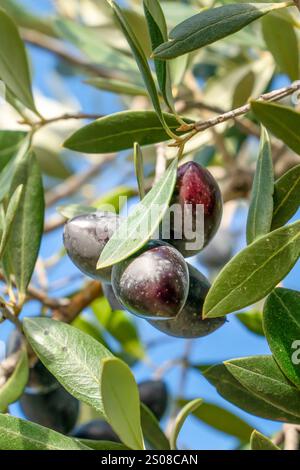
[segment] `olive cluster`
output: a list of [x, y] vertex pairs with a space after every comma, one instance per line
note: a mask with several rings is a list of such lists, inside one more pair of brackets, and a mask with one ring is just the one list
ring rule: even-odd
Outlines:
[[[98, 259], [106, 244], [120, 224], [122, 220], [118, 215], [106, 212], [99, 212], [75, 217], [66, 223], [64, 233], [64, 245], [71, 260], [85, 274], [104, 283], [111, 283], [115, 299], [121, 307], [135, 315], [146, 319], [153, 326], [166, 334], [177, 337], [194, 338], [208, 335], [224, 324], [224, 318], [210, 319], [202, 319], [201, 312], [205, 297], [210, 287], [209, 281], [184, 259], [199, 253], [211, 241], [218, 229], [222, 218], [222, 198], [218, 185], [208, 170], [193, 161], [179, 166], [176, 183], [170, 206], [182, 207], [180, 219], [176, 216], [169, 220], [169, 237], [165, 239], [163, 228], [159, 240], [152, 240], [132, 256], [110, 268], [100, 270], [96, 269]], [[204, 227], [201, 225], [203, 241], [202, 246], [194, 250], [190, 248], [195, 240], [186, 237], [186, 220], [184, 216], [187, 207], [191, 216], [194, 236], [196, 239], [197, 217], [199, 204], [203, 209]]]

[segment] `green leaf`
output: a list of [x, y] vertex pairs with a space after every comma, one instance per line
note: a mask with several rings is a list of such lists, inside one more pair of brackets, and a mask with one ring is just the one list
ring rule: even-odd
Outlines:
[[62, 206], [58, 207], [57, 210], [61, 215], [67, 219], [70, 219], [77, 216], [84, 214], [93, 213], [97, 211], [96, 207], [80, 205], [81, 204], [69, 204], [71, 205]]
[[139, 391], [133, 375], [129, 367], [122, 361], [116, 358], [106, 358], [101, 362], [100, 387], [105, 417], [116, 433], [124, 444], [133, 449], [138, 450], [143, 450], [144, 446], [141, 425], [140, 408]]
[[8, 415], [0, 414], [0, 446], [1, 450], [88, 450], [90, 449], [77, 440], [71, 438], [49, 429], [33, 423]]
[[46, 318], [24, 318], [24, 331], [29, 342], [39, 358], [43, 362], [46, 367], [66, 389], [72, 395], [79, 400], [95, 408], [99, 413], [104, 414], [103, 406], [100, 391], [100, 362], [105, 358], [112, 357], [112, 354], [102, 345], [90, 336], [82, 332], [76, 328], [66, 324]]
[[5, 216], [5, 224], [3, 233], [1, 238], [0, 247], [0, 259], [1, 259], [6, 247], [9, 237], [11, 230], [16, 214], [20, 201], [23, 189], [23, 185], [19, 185], [13, 194], [9, 202]]
[[153, 449], [160, 450], [170, 450], [170, 446], [169, 442], [167, 438], [161, 429], [159, 424], [156, 418], [150, 410], [141, 402], [141, 422], [143, 434], [147, 442]]
[[16, 155], [26, 135], [26, 132], [18, 131], [4, 130], [0, 130], [0, 172], [6, 166], [12, 157]]
[[18, 206], [9, 238], [7, 242], [4, 258], [4, 262], [10, 266], [9, 270], [10, 274], [14, 274], [17, 287], [19, 291], [20, 301], [24, 300], [27, 287], [31, 279], [35, 266], [39, 251], [44, 225], [44, 195], [43, 184], [39, 166], [34, 153], [28, 152], [20, 162], [17, 167], [13, 178], [10, 190], [11, 197], [15, 190], [21, 185], [23, 185], [21, 200]]
[[202, 399], [195, 399], [186, 403], [178, 414], [175, 420], [174, 426], [171, 433], [170, 440], [171, 448], [172, 450], [176, 450], [176, 445], [178, 436], [188, 416], [194, 412], [202, 405], [203, 401]]
[[298, 260], [300, 253], [300, 221], [272, 232], [254, 242], [235, 256], [223, 269], [215, 280], [205, 300], [203, 311], [203, 316], [211, 318], [225, 315], [253, 304], [257, 301], [263, 298], [273, 290], [276, 286], [290, 271]]
[[26, 53], [24, 45], [17, 28], [15, 24], [7, 14], [1, 9], [0, 10], [0, 77], [13, 94], [27, 107], [33, 111], [36, 112], [34, 101], [31, 88], [31, 81]]
[[272, 223], [273, 209], [274, 178], [272, 156], [270, 141], [267, 131], [262, 127], [261, 135], [261, 139], [259, 155], [255, 174], [253, 184], [250, 205], [247, 222], [247, 243], [249, 244], [258, 238], [270, 232], [271, 224]]
[[[165, 141], [170, 140], [170, 137], [163, 128], [155, 112], [151, 111], [124, 111], [101, 118], [75, 132], [64, 144], [64, 147], [80, 152], [91, 153], [107, 153], [116, 152], [132, 148], [135, 142], [138, 142], [140, 146], [149, 145]], [[179, 125], [175, 117], [170, 114], [164, 113], [164, 118], [171, 130], [175, 132]]]
[[142, 344], [139, 338], [135, 324], [124, 311], [118, 310], [112, 311], [107, 301], [104, 304], [103, 299], [105, 298], [100, 298], [93, 302], [91, 306], [94, 313], [103, 328], [118, 341], [125, 352], [138, 359], [141, 359], [146, 355]]
[[276, 450], [280, 450], [280, 448], [274, 444], [271, 440], [262, 434], [255, 430], [254, 430], [251, 436], [250, 442], [251, 448], [251, 450], [260, 451], [258, 450], [271, 451]]
[[205, 378], [214, 386], [215, 386], [219, 394], [225, 399], [248, 413], [268, 419], [276, 421], [299, 424], [300, 423], [300, 419], [291, 414], [286, 412], [255, 394], [242, 385], [227, 369], [222, 363], [218, 365], [214, 366], [204, 372]]
[[271, 53], [281, 72], [288, 75], [292, 81], [299, 79], [299, 53], [298, 38], [292, 25], [287, 21], [279, 16], [270, 14], [262, 19], [262, 26], [263, 36], [268, 49]]
[[[170, 134], [167, 123], [162, 112], [158, 93], [151, 71], [151, 70], [144, 52], [137, 38], [120, 7], [112, 0], [108, 0], [113, 10], [115, 19], [122, 30], [131, 49], [142, 76], [150, 98], [152, 102], [153, 106], [162, 125], [166, 132]], [[140, 142], [137, 138], [135, 142]]]
[[[158, 0], [144, 0], [143, 3], [145, 15], [147, 22], [152, 45], [152, 51], [163, 43], [168, 40], [168, 34], [166, 22], [164, 14], [160, 4]], [[169, 108], [173, 110], [174, 106], [169, 66], [165, 61], [155, 59], [154, 61], [158, 83], [166, 104]]]
[[297, 211], [300, 205], [300, 165], [297, 165], [284, 174], [281, 178], [276, 181], [274, 193], [274, 206], [272, 224], [272, 231], [286, 224], [293, 216]]
[[[237, 416], [227, 410], [216, 405], [211, 403], [204, 402], [200, 407], [193, 411], [193, 416], [199, 420], [212, 427], [222, 432], [237, 438], [242, 442], [248, 442], [253, 429], [249, 424]], [[187, 402], [187, 400], [180, 400], [179, 402], [180, 406], [184, 406]]]
[[118, 94], [132, 96], [148, 96], [146, 89], [140, 86], [129, 83], [125, 81], [111, 79], [98, 77], [90, 78], [84, 82], [98, 89]]
[[145, 189], [144, 172], [143, 155], [140, 147], [138, 143], [134, 143], [134, 163], [136, 176], [138, 184], [140, 200], [144, 199], [145, 193]]
[[100, 343], [107, 347], [107, 345], [99, 328], [98, 328], [93, 324], [81, 315], [80, 315], [72, 322], [72, 326], [89, 335]]
[[92, 440], [86, 439], [76, 439], [76, 441], [78, 441], [83, 445], [90, 448], [91, 449], [101, 451], [107, 450], [116, 451], [126, 451], [130, 450], [129, 448], [124, 445], [120, 443], [113, 442], [107, 441]]
[[203, 11], [182, 22], [173, 29], [170, 34], [171, 41], [165, 43], [158, 47], [154, 52], [155, 57], [163, 59], [171, 59], [203, 47], [238, 31], [250, 23], [258, 19], [269, 12], [276, 9], [286, 7], [292, 3], [242, 3], [225, 5], [217, 8], [209, 9]]
[[236, 315], [236, 316], [241, 323], [249, 330], [254, 333], [261, 336], [264, 336], [264, 332], [262, 324], [262, 312], [254, 310], [250, 310], [250, 311], [240, 313]]
[[[139, 250], [151, 237], [157, 228], [168, 208], [174, 189], [176, 181], [178, 159], [175, 159], [162, 177], [152, 188], [145, 197], [135, 208], [124, 222], [119, 227], [106, 245], [100, 257], [97, 267], [97, 269], [110, 266], [119, 262], [127, 258]], [[157, 208], [156, 209], [155, 217], [153, 213], [153, 207]]]
[[19, 399], [23, 392], [27, 384], [29, 372], [28, 363], [27, 351], [21, 349], [20, 353], [16, 367], [11, 375], [0, 389], [0, 412], [5, 413], [9, 405], [15, 402]]
[[300, 123], [300, 113], [291, 108], [271, 103], [255, 101], [251, 103], [251, 107], [257, 119], [273, 133], [277, 138], [281, 140], [293, 150], [300, 155], [300, 137], [299, 133]]
[[224, 363], [231, 374], [245, 387], [251, 392], [284, 412], [292, 414], [298, 419], [300, 419], [300, 391], [290, 383], [288, 379], [283, 374], [272, 356], [253, 356], [250, 357], [228, 361]]
[[286, 376], [300, 389], [300, 362], [298, 357], [300, 348], [300, 292], [282, 288], [277, 288], [271, 293], [266, 302], [264, 308], [263, 323], [266, 336], [271, 350], [277, 362]]

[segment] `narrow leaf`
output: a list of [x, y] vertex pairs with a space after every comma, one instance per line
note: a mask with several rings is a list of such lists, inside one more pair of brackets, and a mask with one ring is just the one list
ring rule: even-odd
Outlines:
[[100, 391], [100, 361], [105, 358], [113, 355], [102, 345], [90, 336], [82, 332], [76, 328], [63, 323], [46, 318], [24, 318], [24, 331], [29, 342], [39, 358], [47, 368], [67, 390], [71, 394], [76, 398], [93, 407], [103, 416], [104, 411]]
[[79, 441], [63, 435], [42, 426], [8, 415], [0, 414], [0, 446], [1, 450], [89, 450], [89, 448], [84, 445]]
[[15, 24], [7, 14], [0, 8], [0, 77], [13, 94], [27, 107], [33, 111], [36, 112], [34, 101], [31, 88], [31, 81], [26, 53], [24, 45], [17, 28]]
[[249, 245], [251, 243], [256, 239], [270, 232], [273, 213], [274, 178], [272, 156], [270, 140], [266, 130], [262, 127], [260, 149], [253, 184], [250, 205], [247, 222], [247, 241]]
[[300, 165], [297, 165], [286, 173], [275, 183], [274, 198], [274, 206], [272, 224], [272, 231], [286, 224], [298, 210], [300, 205]]
[[150, 446], [154, 449], [159, 450], [170, 450], [170, 446], [169, 442], [167, 438], [161, 429], [159, 424], [156, 418], [150, 410], [141, 402], [141, 421], [143, 433], [145, 439]]
[[299, 292], [282, 288], [276, 288], [270, 295], [265, 303], [263, 320], [265, 333], [271, 350], [277, 362], [286, 376], [299, 388], [300, 388], [300, 294]]
[[138, 143], [134, 143], [134, 163], [136, 176], [138, 184], [140, 199], [141, 200], [144, 198], [145, 194], [144, 170], [143, 157], [141, 149]]
[[243, 386], [227, 369], [223, 364], [217, 365], [203, 372], [205, 377], [213, 386], [215, 386], [219, 394], [225, 399], [235, 405], [239, 408], [251, 414], [264, 418], [276, 421], [299, 424], [300, 420], [292, 414], [288, 413], [266, 401]]
[[286, 19], [279, 16], [270, 14], [263, 18], [262, 23], [262, 28], [264, 39], [268, 49], [271, 53], [281, 72], [288, 75], [292, 81], [299, 79], [299, 52], [298, 39], [293, 26]]
[[277, 230], [259, 239], [237, 254], [223, 269], [217, 277], [212, 286], [206, 298], [203, 309], [204, 317], [216, 317], [225, 315], [253, 304], [257, 301], [263, 298], [272, 291], [281, 280], [288, 274], [295, 264], [299, 257], [300, 253], [300, 221]]
[[11, 196], [20, 185], [23, 185], [21, 200], [18, 206], [13, 225], [7, 244], [4, 256], [4, 260], [10, 267], [10, 274], [14, 274], [17, 287], [19, 291], [20, 299], [24, 299], [27, 287], [31, 279], [39, 251], [43, 231], [44, 219], [44, 195], [43, 184], [40, 169], [35, 156], [32, 152], [29, 152], [19, 164], [14, 175], [10, 191]]
[[277, 138], [281, 140], [293, 150], [300, 155], [300, 136], [299, 132], [300, 124], [300, 113], [291, 108], [271, 103], [261, 102], [254, 102], [250, 105], [258, 120], [274, 134]]
[[7, 244], [12, 226], [14, 221], [21, 197], [23, 188], [23, 185], [19, 185], [13, 194], [9, 202], [7, 210], [5, 216], [5, 226], [4, 231], [2, 235], [0, 246], [0, 259], [1, 259]]
[[90, 78], [84, 82], [98, 89], [118, 94], [132, 96], [148, 96], [147, 91], [145, 88], [123, 81], [104, 78], [98, 77]]
[[245, 387], [251, 392], [284, 412], [292, 414], [300, 421], [300, 391], [290, 383], [288, 379], [283, 374], [272, 356], [255, 356], [245, 358], [232, 360], [224, 363], [231, 374]]
[[79, 441], [83, 446], [88, 447], [93, 450], [103, 451], [107, 450], [114, 451], [126, 451], [130, 450], [129, 448], [124, 445], [120, 443], [112, 442], [108, 441], [104, 441], [85, 439], [76, 439], [76, 441]]
[[143, 437], [141, 427], [140, 408], [140, 404], [138, 388], [133, 375], [128, 366], [123, 362], [116, 358], [106, 358], [101, 362], [100, 387], [103, 403], [104, 413], [107, 420], [121, 440], [124, 444], [133, 449], [140, 450], [144, 449]]
[[0, 130], [0, 172], [5, 167], [12, 157], [14, 157], [18, 151], [26, 135], [26, 132], [20, 131]]
[[[149, 145], [169, 140], [170, 136], [167, 134], [155, 112], [151, 111], [123, 111], [97, 120], [78, 130], [64, 143], [64, 147], [80, 152], [91, 153], [107, 153], [116, 152], [132, 148], [135, 142], [138, 142], [140, 146]], [[178, 127], [178, 122], [174, 116], [170, 114], [164, 113], [164, 118], [170, 129], [174, 132]]]
[[[152, 51], [168, 40], [168, 34], [166, 22], [164, 14], [160, 4], [158, 0], [143, 0], [145, 15], [147, 22], [152, 45]], [[169, 64], [165, 61], [155, 59], [154, 61], [158, 83], [166, 104], [169, 108], [173, 110], [174, 106], [170, 76]]]
[[262, 434], [255, 430], [254, 430], [251, 436], [250, 442], [251, 448], [251, 450], [260, 451], [267, 451], [280, 450], [280, 448], [274, 444], [271, 440]]
[[[235, 415], [227, 410], [216, 405], [211, 403], [204, 402], [200, 407], [193, 411], [193, 416], [199, 420], [212, 427], [222, 432], [237, 438], [242, 442], [248, 442], [253, 429], [250, 425], [239, 417]], [[179, 402], [182, 407], [188, 402], [185, 400], [180, 400]]]
[[241, 323], [249, 330], [254, 333], [260, 336], [264, 336], [264, 332], [262, 322], [262, 312], [254, 310], [248, 310], [250, 311], [240, 313], [236, 315], [236, 316]]
[[172, 450], [176, 450], [176, 445], [178, 436], [188, 416], [193, 413], [202, 405], [203, 401], [202, 399], [195, 399], [186, 403], [177, 416], [171, 433], [170, 440], [171, 448]]
[[171, 164], [166, 172], [147, 194], [143, 200], [138, 204], [129, 216], [120, 226], [116, 231], [105, 247], [100, 257], [97, 267], [98, 269], [110, 266], [119, 262], [127, 258], [139, 250], [149, 240], [161, 221], [168, 208], [174, 189], [176, 181], [178, 159], [175, 159]]
[[27, 351], [22, 349], [19, 355], [18, 361], [14, 371], [4, 384], [4, 386], [0, 387], [0, 412], [5, 413], [9, 405], [15, 402], [19, 399], [23, 392], [27, 384], [29, 371], [28, 364]]
[[205, 10], [194, 16], [182, 22], [173, 29], [170, 34], [171, 41], [165, 43], [158, 47], [154, 52], [155, 57], [163, 59], [171, 59], [203, 47], [238, 31], [250, 23], [258, 19], [273, 10], [290, 6], [292, 2], [284, 3], [241, 3], [225, 5], [217, 8], [209, 9]]

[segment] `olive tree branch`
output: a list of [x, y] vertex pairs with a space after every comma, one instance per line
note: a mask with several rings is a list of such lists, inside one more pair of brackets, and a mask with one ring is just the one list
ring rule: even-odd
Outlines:
[[[183, 125], [177, 130], [185, 132], [192, 131], [191, 137], [197, 133], [202, 132], [217, 125], [225, 122], [231, 119], [235, 119], [240, 116], [247, 114], [251, 109], [251, 103], [247, 103], [247, 104], [209, 119], [205, 121], [198, 121], [193, 124], [189, 125]], [[271, 92], [260, 95], [257, 99], [257, 101], [266, 101], [271, 102], [278, 101], [300, 90], [300, 81], [297, 81], [290, 85], [290, 86], [275, 90]]]
[[300, 12], [300, 0], [294, 0], [295, 5], [299, 10]]

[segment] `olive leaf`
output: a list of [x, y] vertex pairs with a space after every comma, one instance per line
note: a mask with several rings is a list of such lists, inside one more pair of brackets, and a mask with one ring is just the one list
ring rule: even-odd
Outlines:
[[107, 357], [112, 357], [112, 354], [106, 348], [93, 338], [74, 327], [48, 318], [24, 318], [24, 331], [28, 340], [36, 354], [46, 367], [66, 389], [71, 395], [94, 408], [102, 415], [104, 414], [102, 399], [100, 393], [100, 361]]
[[63, 435], [57, 432], [36, 424], [8, 415], [0, 414], [0, 446], [1, 450], [91, 450], [79, 441]]
[[293, 383], [300, 389], [300, 367], [299, 360], [297, 356], [297, 348], [300, 349], [300, 292], [282, 288], [276, 288], [269, 296], [264, 307], [263, 321], [264, 329], [270, 348], [276, 360], [283, 372], [289, 379]]
[[263, 321], [263, 317], [262, 312], [254, 309], [246, 312], [242, 312], [235, 315], [241, 323], [249, 330], [253, 333], [254, 333], [260, 336], [264, 336], [264, 332], [262, 323]]
[[255, 430], [254, 430], [251, 436], [250, 442], [251, 448], [251, 450], [260, 451], [258, 450], [271, 451], [276, 450], [280, 450], [280, 448], [274, 444], [271, 440], [262, 434]]
[[[168, 40], [168, 35], [167, 26], [164, 14], [160, 4], [158, 0], [143, 0], [144, 11], [147, 22], [153, 50]], [[174, 105], [170, 75], [169, 64], [165, 61], [155, 59], [154, 61], [158, 83], [167, 106], [172, 110], [174, 110]]]
[[26, 135], [26, 132], [20, 131], [0, 130], [0, 171], [2, 171], [5, 166], [9, 163], [10, 159], [14, 157], [18, 151]]
[[166, 42], [154, 50], [154, 57], [162, 59], [171, 59], [203, 47], [238, 31], [250, 23], [260, 18], [269, 12], [273, 10], [287, 7], [292, 5], [291, 1], [282, 3], [245, 3], [229, 4], [215, 8], [207, 9], [189, 18], [178, 25], [171, 31], [170, 36], [171, 41]]
[[5, 215], [4, 224], [4, 228], [1, 239], [0, 246], [0, 259], [1, 259], [6, 247], [9, 237], [10, 233], [16, 214], [20, 201], [23, 189], [23, 185], [19, 185], [16, 189], [12, 195], [9, 202]]
[[22, 302], [25, 298], [27, 287], [31, 279], [35, 266], [39, 251], [44, 225], [44, 192], [42, 178], [39, 165], [33, 152], [28, 152], [19, 163], [16, 169], [11, 184], [10, 193], [11, 197], [20, 185], [23, 185], [21, 197], [17, 207], [9, 237], [7, 241], [3, 259], [5, 266], [9, 267], [8, 272], [14, 275], [17, 288], [19, 292], [20, 302]]
[[159, 424], [156, 418], [150, 410], [141, 402], [141, 423], [144, 437], [148, 444], [153, 448], [159, 450], [170, 450], [170, 444], [167, 438], [161, 429]]
[[[140, 146], [150, 145], [171, 139], [165, 130], [155, 112], [151, 111], [123, 111], [99, 119], [77, 131], [65, 141], [64, 147], [80, 152], [91, 153], [107, 153], [116, 152], [132, 148], [135, 142], [138, 142]], [[178, 127], [178, 120], [171, 114], [164, 113], [164, 119], [170, 129], [175, 132]], [[185, 120], [188, 123], [192, 121]]]
[[297, 211], [300, 205], [300, 164], [292, 168], [276, 181], [274, 192], [274, 206], [272, 222], [272, 231], [286, 224], [293, 216]]
[[288, 146], [297, 153], [300, 154], [300, 137], [299, 133], [300, 123], [300, 113], [291, 108], [276, 104], [256, 101], [251, 103], [251, 107], [258, 120], [274, 134], [277, 138], [281, 140]]
[[[139, 204], [135, 208], [129, 216], [120, 226], [108, 242], [101, 254], [97, 267], [99, 269], [113, 265], [127, 258], [139, 250], [149, 240], [161, 221], [168, 208], [174, 189], [176, 181], [178, 159], [176, 158], [171, 164], [163, 176], [153, 187]], [[154, 214], [153, 208], [156, 209]]]
[[26, 53], [24, 45], [17, 28], [15, 24], [7, 14], [5, 11], [0, 8], [0, 76], [6, 85], [17, 98], [17, 99], [34, 112], [37, 112], [34, 102], [31, 86], [31, 81]]
[[84, 82], [96, 88], [105, 91], [107, 91], [118, 94], [132, 96], [148, 96], [146, 89], [141, 86], [135, 85], [128, 82], [119, 80], [98, 77], [90, 78]]
[[140, 406], [139, 391], [133, 375], [129, 367], [122, 361], [116, 358], [106, 358], [101, 361], [100, 382], [100, 392], [103, 403], [104, 414], [108, 422], [124, 444], [133, 449], [138, 450], [144, 450], [144, 445], [141, 425]]
[[23, 392], [28, 382], [29, 370], [27, 352], [26, 350], [22, 349], [19, 354], [18, 360], [15, 368], [13, 372], [2, 387], [0, 387], [0, 413], [5, 413], [9, 405], [15, 402], [19, 399]]
[[[235, 437], [242, 442], [248, 442], [253, 429], [248, 423], [239, 417], [235, 415], [229, 411], [213, 403], [209, 403], [205, 401], [200, 407], [193, 411], [193, 416], [198, 420], [222, 432]], [[180, 406], [184, 406], [187, 402], [187, 400], [179, 400]]]
[[262, 128], [261, 133], [261, 138], [259, 155], [253, 183], [250, 205], [247, 222], [247, 242], [249, 244], [259, 237], [269, 233], [271, 227], [273, 212], [274, 175], [273, 170], [272, 154], [271, 149], [270, 140], [266, 129]]
[[251, 392], [286, 413], [293, 414], [296, 418], [300, 420], [300, 391], [290, 383], [288, 379], [282, 373], [273, 356], [254, 356], [240, 359], [235, 359], [224, 363], [230, 373], [245, 387]]
[[298, 260], [300, 253], [300, 221], [295, 223], [281, 228], [258, 239], [236, 255], [223, 269], [215, 280], [205, 300], [203, 308], [203, 317], [211, 318], [225, 315], [253, 304], [257, 301], [263, 298], [273, 290], [276, 286], [290, 271]]
[[287, 74], [291, 80], [297, 80], [299, 77], [299, 52], [298, 39], [293, 26], [286, 19], [273, 14], [265, 16], [262, 20], [262, 30], [264, 39], [268, 49], [271, 53], [281, 72]]
[[188, 416], [194, 412], [202, 405], [203, 401], [202, 399], [195, 399], [186, 403], [178, 414], [175, 420], [173, 428], [171, 433], [170, 440], [171, 449], [176, 451], [176, 447], [177, 439], [182, 428]]
[[134, 163], [136, 176], [138, 184], [140, 200], [144, 199], [145, 193], [145, 187], [144, 174], [143, 155], [140, 147], [138, 143], [134, 143]]
[[270, 403], [251, 391], [239, 382], [229, 371], [224, 364], [219, 364], [208, 369], [203, 372], [204, 377], [215, 387], [220, 395], [225, 399], [248, 413], [268, 419], [288, 423], [300, 424], [300, 418], [296, 417], [293, 413], [284, 412], [281, 408]]

